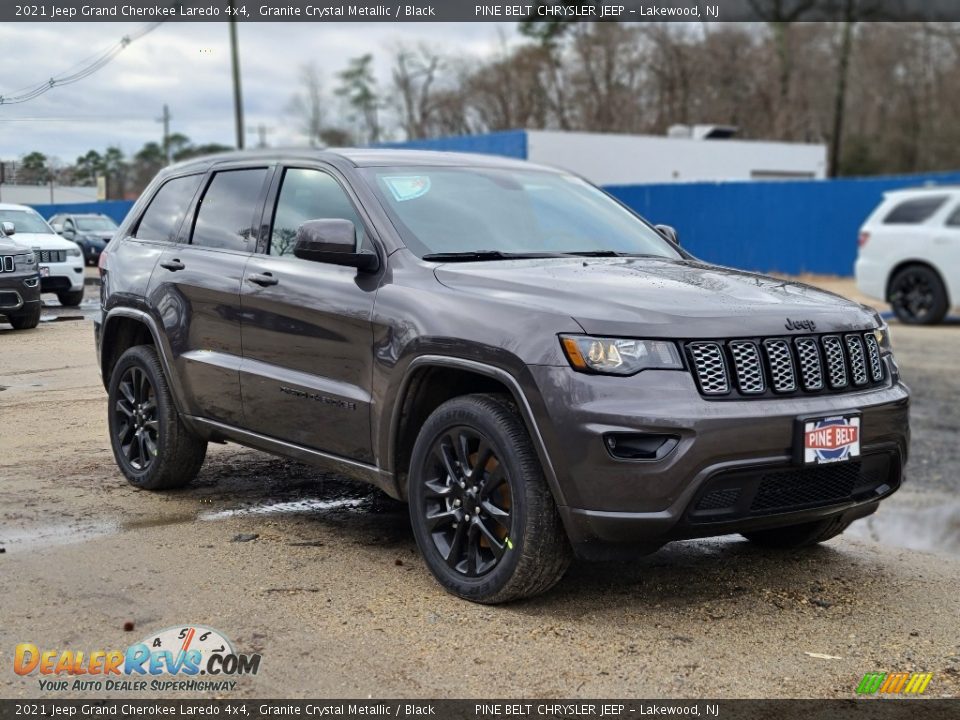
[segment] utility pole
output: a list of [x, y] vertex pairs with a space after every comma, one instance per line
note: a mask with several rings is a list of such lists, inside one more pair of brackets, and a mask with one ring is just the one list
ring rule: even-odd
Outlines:
[[234, 106], [237, 149], [244, 149], [244, 129], [241, 84], [239, 63], [235, 9], [235, 0], [230, 0], [229, 5], [230, 16], [229, 27], [231, 48]]
[[165, 103], [163, 109], [163, 113], [161, 117], [157, 118], [157, 122], [161, 122], [163, 125], [163, 148], [166, 160], [166, 164], [170, 165], [172, 161], [171, 153], [169, 128], [171, 116], [168, 107]]

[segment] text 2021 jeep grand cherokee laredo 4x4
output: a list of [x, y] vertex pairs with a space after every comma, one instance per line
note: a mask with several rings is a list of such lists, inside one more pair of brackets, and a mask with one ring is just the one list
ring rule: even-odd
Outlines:
[[868, 308], [807, 286], [698, 262], [631, 211], [577, 177], [517, 161], [470, 155], [383, 150], [303, 151], [227, 155], [180, 164], [162, 172], [132, 209], [102, 261], [102, 320], [96, 324], [103, 378], [109, 392], [109, 426], [116, 462], [133, 485], [153, 490], [183, 486], [196, 476], [208, 441], [227, 440], [323, 465], [408, 500], [415, 538], [431, 571], [448, 590], [474, 601], [498, 602], [541, 592], [559, 581], [574, 550], [592, 558], [647, 552], [671, 540], [738, 532], [764, 545], [795, 547], [832, 538], [898, 488], [908, 448], [908, 391], [901, 382], [882, 320]]

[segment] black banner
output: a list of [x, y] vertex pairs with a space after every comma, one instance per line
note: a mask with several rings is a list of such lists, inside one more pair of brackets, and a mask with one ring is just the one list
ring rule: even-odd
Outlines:
[[645, 22], [842, 21], [941, 21], [960, 20], [960, 3], [956, 0], [612, 0], [521, 0], [517, 3], [498, 0], [323, 0], [39, 0], [35, 1], [4, 0], [0, 5], [0, 21], [43, 22], [177, 22], [216, 22], [226, 20], [284, 22], [372, 22], [468, 21], [505, 22], [531, 20], [541, 22], [583, 22], [600, 21]]
[[185, 700], [0, 700], [0, 720], [63, 718], [142, 718], [146, 720], [192, 718], [240, 718], [244, 720], [267, 718], [340, 718], [344, 720], [410, 720], [428, 718], [447, 720], [620, 720], [626, 718], [650, 719], [667, 717], [722, 718], [726, 720], [844, 720], [849, 719], [880, 720], [957, 718], [960, 714], [960, 700], [904, 700], [871, 698], [855, 700], [458, 700]]

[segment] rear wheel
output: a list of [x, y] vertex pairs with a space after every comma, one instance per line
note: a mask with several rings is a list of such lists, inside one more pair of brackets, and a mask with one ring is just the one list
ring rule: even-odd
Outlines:
[[571, 551], [556, 507], [525, 426], [507, 399], [491, 395], [468, 395], [445, 402], [427, 419], [416, 441], [412, 456], [409, 483], [409, 511], [416, 541], [431, 572], [448, 591], [471, 601], [493, 604], [535, 595], [549, 589], [561, 579], [571, 561]]
[[84, 294], [83, 289], [76, 291], [63, 291], [56, 294], [61, 305], [71, 307], [78, 306], [82, 302]]
[[196, 476], [204, 460], [207, 443], [189, 432], [177, 412], [156, 351], [152, 346], [142, 345], [128, 349], [120, 358], [112, 371], [108, 393], [108, 420], [112, 447], [116, 462], [128, 481], [136, 487], [151, 490], [175, 489], [186, 485]]
[[929, 325], [941, 323], [949, 311], [949, 301], [945, 287], [938, 273], [925, 265], [911, 265], [898, 271], [890, 282], [889, 300], [898, 319], [905, 324], [914, 324]]
[[786, 549], [806, 547], [821, 543], [831, 539], [843, 533], [851, 523], [838, 516], [808, 523], [747, 533], [743, 533], [743, 537], [753, 543], [764, 547]]
[[31, 304], [31, 309], [15, 315], [8, 316], [8, 319], [13, 328], [19, 330], [36, 328], [39, 323], [41, 312], [40, 302]]

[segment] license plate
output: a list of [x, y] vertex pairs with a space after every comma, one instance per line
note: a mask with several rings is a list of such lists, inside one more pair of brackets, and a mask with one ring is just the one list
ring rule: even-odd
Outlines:
[[40, 272], [41, 277], [48, 277], [49, 275], [49, 267], [43, 266], [39, 267]]
[[860, 447], [861, 417], [859, 413], [851, 413], [828, 416], [800, 418], [797, 423], [798, 435], [796, 445], [799, 462], [806, 465], [815, 465], [849, 461], [860, 456]]

